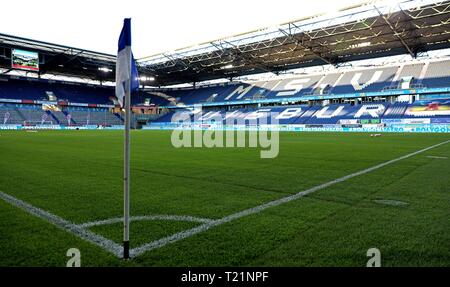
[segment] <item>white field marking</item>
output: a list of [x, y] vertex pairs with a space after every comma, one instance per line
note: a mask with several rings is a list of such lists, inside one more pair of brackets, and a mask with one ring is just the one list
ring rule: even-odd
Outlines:
[[435, 156], [427, 156], [427, 158], [438, 159], [447, 159], [447, 157]]
[[0, 190], [0, 198], [6, 202], [25, 211], [30, 214], [40, 218], [54, 225], [59, 228], [64, 230], [78, 237], [94, 244], [110, 252], [118, 257], [121, 257], [123, 250], [121, 246], [114, 242], [92, 232], [84, 229], [56, 215], [50, 213], [16, 198], [10, 195], [4, 193]]
[[262, 211], [271, 207], [277, 206], [300, 198], [317, 191], [348, 180], [355, 177], [374, 171], [386, 166], [411, 157], [450, 142], [448, 139], [447, 141], [431, 146], [409, 154], [400, 157], [374, 166], [354, 173], [334, 180], [311, 188], [300, 192], [296, 194], [276, 200], [248, 209], [236, 213], [211, 222], [206, 223], [188, 230], [180, 232], [164, 238], [160, 239], [130, 250], [130, 256], [133, 257], [139, 256], [145, 252], [162, 247], [168, 244], [176, 242], [194, 235], [200, 233], [204, 232], [212, 228], [232, 221], [248, 215], [260, 213]]
[[375, 203], [387, 205], [396, 206], [405, 206], [409, 204], [409, 203], [396, 200], [382, 199], [376, 199], [378, 200], [373, 200]]
[[[130, 217], [130, 221], [152, 221], [156, 220], [173, 221], [185, 221], [189, 222], [208, 223], [213, 221], [212, 219], [202, 218], [190, 216], [166, 215], [149, 215], [147, 216], [134, 216]], [[89, 222], [78, 225], [78, 227], [87, 228], [95, 226], [106, 225], [117, 223], [123, 223], [123, 217], [119, 217], [117, 218], [113, 218], [104, 220]]]

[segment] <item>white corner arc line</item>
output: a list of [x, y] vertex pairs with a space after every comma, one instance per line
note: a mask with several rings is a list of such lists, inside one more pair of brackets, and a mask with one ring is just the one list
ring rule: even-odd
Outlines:
[[0, 190], [0, 198], [6, 202], [10, 204], [23, 210], [28, 213], [44, 220], [59, 228], [64, 230], [80, 238], [90, 242], [112, 253], [118, 257], [122, 257], [122, 247], [116, 243], [112, 241], [94, 233], [88, 230], [82, 228], [56, 215], [50, 213], [5, 193]]
[[[203, 218], [191, 216], [171, 215], [147, 215], [145, 216], [134, 216], [130, 217], [130, 221], [153, 221], [157, 220], [172, 221], [184, 221], [188, 222], [207, 223], [214, 221], [213, 219]], [[112, 218], [104, 220], [94, 221], [81, 224], [77, 225], [78, 227], [85, 228], [89, 228], [95, 226], [106, 225], [118, 223], [123, 223], [123, 217], [118, 217], [116, 218]]]
[[448, 143], [450, 142], [450, 140], [445, 141], [417, 151], [380, 164], [374, 166], [351, 174], [328, 182], [297, 193], [293, 195], [281, 198], [258, 206], [241, 211], [211, 222], [203, 224], [197, 227], [160, 239], [130, 250], [130, 256], [135, 257], [140, 255], [145, 252], [162, 247], [168, 244], [176, 242], [194, 235], [200, 233], [204, 232], [212, 228], [249, 215], [258, 213], [266, 209], [292, 201], [317, 191], [348, 180], [355, 177], [368, 173], [386, 166], [411, 157]]

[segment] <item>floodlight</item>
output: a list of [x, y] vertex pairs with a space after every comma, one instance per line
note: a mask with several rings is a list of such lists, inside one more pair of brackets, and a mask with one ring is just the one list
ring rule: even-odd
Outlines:
[[106, 67], [99, 67], [98, 70], [106, 73], [111, 72], [112, 72], [112, 70]]

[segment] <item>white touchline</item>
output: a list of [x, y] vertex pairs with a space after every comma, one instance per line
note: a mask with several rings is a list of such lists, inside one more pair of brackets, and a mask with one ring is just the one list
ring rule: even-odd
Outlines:
[[[424, 152], [450, 142], [450, 140], [443, 142], [400, 157], [374, 166], [340, 178], [311, 188], [300, 192], [293, 195], [282, 198], [248, 209], [224, 217], [220, 219], [214, 220], [189, 216], [164, 215], [142, 216], [132, 217], [136, 220], [175, 220], [199, 222], [203, 224], [191, 229], [177, 233], [130, 250], [130, 257], [136, 257], [143, 253], [153, 249], [159, 248], [208, 230], [213, 227], [218, 226], [251, 214], [256, 214], [268, 208], [276, 206], [298, 199], [316, 191], [320, 190], [360, 175], [365, 174], [402, 160]], [[121, 222], [122, 218], [116, 218], [86, 223], [77, 225], [66, 220], [56, 215], [50, 213], [5, 193], [0, 190], [0, 198], [9, 203], [58, 227], [98, 246], [110, 252], [119, 258], [122, 257], [122, 246], [90, 231], [85, 229], [92, 226]]]
[[450, 142], [450, 140], [446, 141], [394, 159], [371, 167], [343, 177], [337, 179], [314, 187], [300, 192], [296, 194], [279, 199], [236, 213], [208, 223], [203, 224], [197, 227], [184, 231], [175, 234], [152, 242], [130, 250], [130, 256], [134, 257], [138, 256], [147, 251], [165, 246], [166, 245], [208, 230], [214, 227], [240, 218], [249, 215], [258, 213], [268, 208], [280, 205], [300, 198], [317, 191], [347, 180], [363, 174], [365, 174], [402, 160], [424, 152]]
[[4, 193], [0, 190], [0, 198], [12, 205], [17, 207], [56, 226], [66, 231], [75, 235], [80, 238], [90, 242], [110, 252], [119, 257], [123, 256], [122, 255], [122, 247], [116, 243], [92, 232], [88, 230], [82, 228], [56, 215], [50, 213], [25, 202], [14, 197]]

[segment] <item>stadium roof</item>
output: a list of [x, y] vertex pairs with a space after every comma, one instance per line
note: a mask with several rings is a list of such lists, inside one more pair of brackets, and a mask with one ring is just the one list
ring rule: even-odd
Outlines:
[[252, 74], [270, 72], [276, 73], [290, 69], [328, 64], [337, 65], [344, 62], [403, 54], [409, 54], [413, 57], [422, 52], [450, 47], [450, 1], [422, 0], [401, 0], [395, 1], [371, 2], [331, 13], [306, 18], [282, 24], [278, 26], [258, 30], [181, 49], [144, 58], [138, 60], [140, 70], [155, 77], [154, 84], [161, 86], [234, 77]]
[[[141, 76], [155, 79], [146, 83], [155, 86], [165, 86], [234, 77], [268, 72], [277, 73], [286, 70], [327, 64], [338, 65], [345, 62], [403, 54], [409, 54], [414, 57], [419, 53], [437, 49], [450, 48], [450, 0], [443, 1], [429, 0], [399, 0], [394, 3], [390, 0], [381, 2], [371, 2], [331, 13], [306, 18], [282, 24], [276, 27], [265, 28], [227, 38], [220, 39], [181, 49], [144, 58], [138, 60], [138, 67]], [[11, 70], [11, 49], [16, 48], [39, 52], [40, 74], [62, 75], [101, 81], [114, 81], [116, 56], [87, 50], [18, 37], [0, 33], [0, 68], [4, 69], [3, 74], [8, 74]]]
[[40, 75], [48, 73], [58, 75], [72, 76], [82, 78], [104, 81], [114, 81], [115, 76], [114, 72], [116, 56], [97, 52], [50, 43], [3, 34], [0, 34], [0, 68], [6, 69], [5, 74], [11, 71], [11, 49], [22, 49], [39, 53], [39, 70]]

